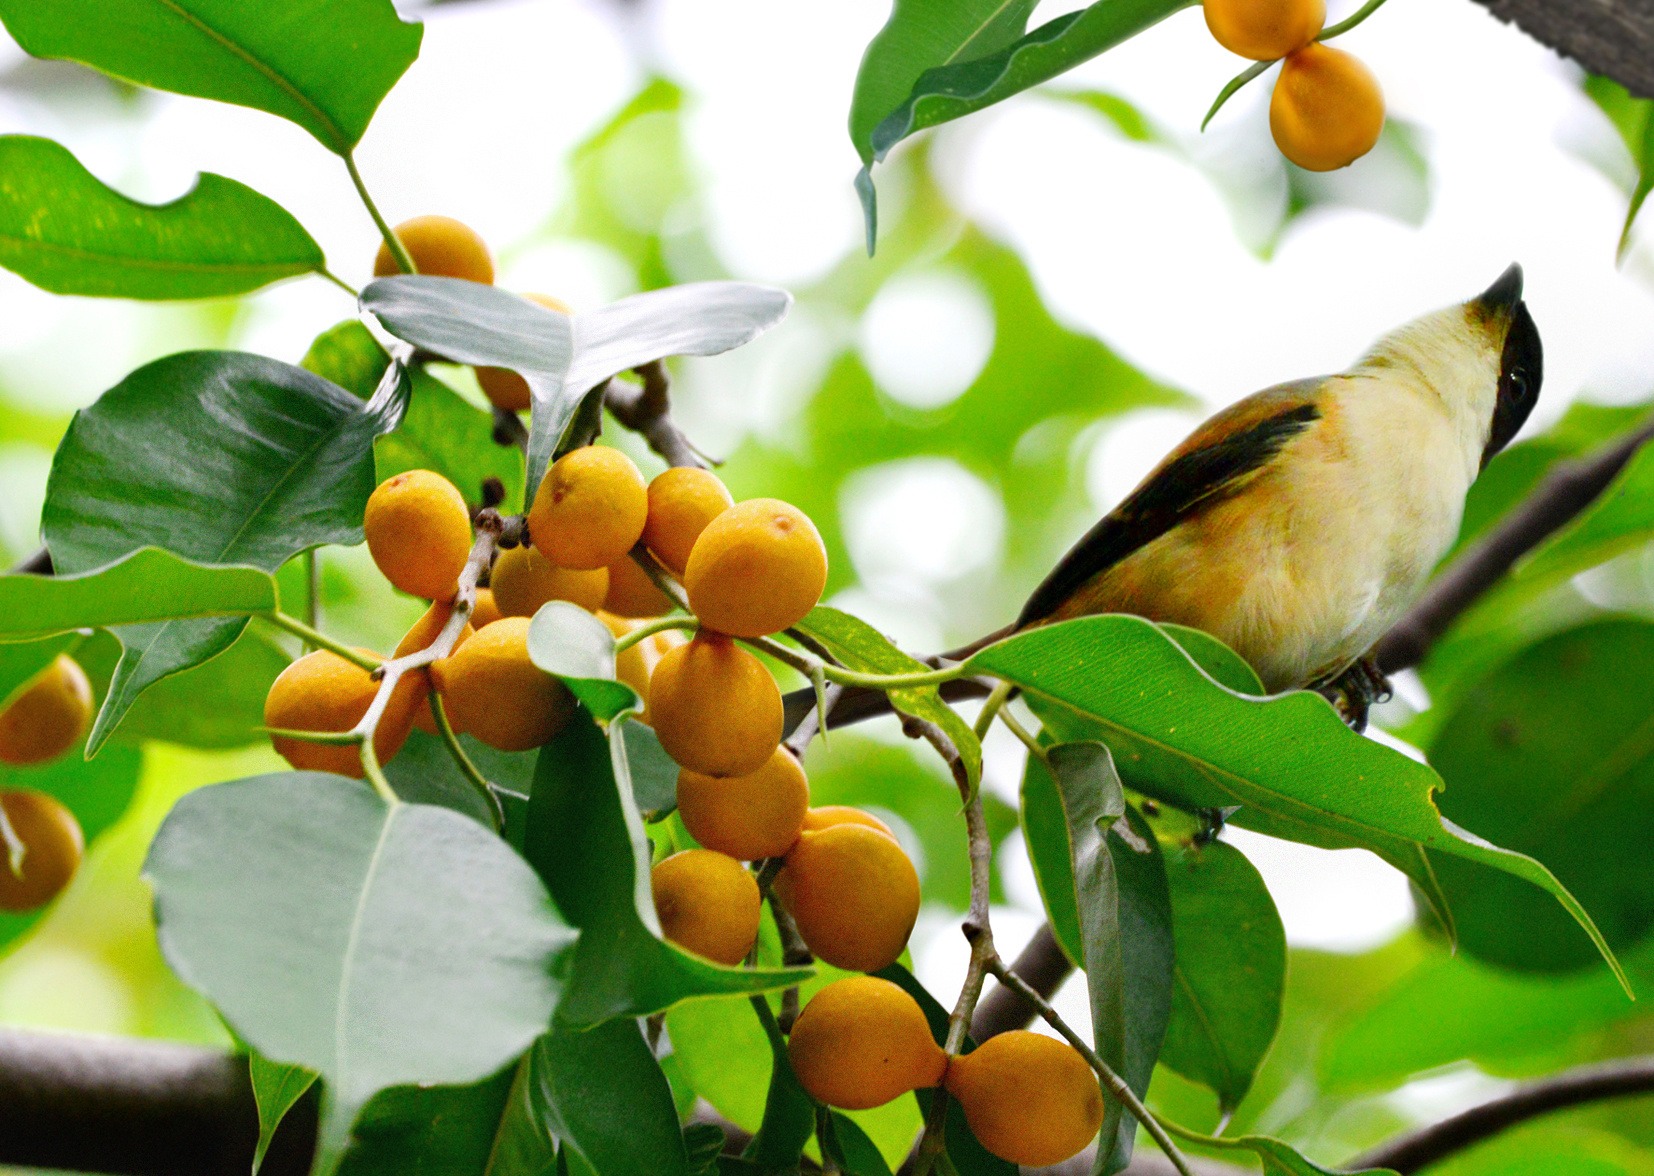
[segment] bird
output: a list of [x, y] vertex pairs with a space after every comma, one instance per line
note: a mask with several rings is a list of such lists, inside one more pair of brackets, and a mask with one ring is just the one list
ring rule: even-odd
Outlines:
[[1514, 438], [1536, 405], [1544, 372], [1541, 339], [1523, 297], [1523, 270], [1515, 263], [1476, 297], [1419, 316], [1378, 339], [1347, 371], [1283, 383], [1247, 396], [1206, 420], [1072, 547], [1031, 595], [1013, 624], [939, 658], [953, 661], [1010, 634], [1083, 616], [1118, 612], [1199, 629], [1219, 639], [1248, 662], [1270, 694], [1307, 688], [1324, 693], [1353, 728], [1364, 729], [1371, 704], [1387, 696], [1390, 686], [1373, 657], [1373, 647], [1419, 597], [1433, 571], [1458, 537], [1467, 492], [1487, 463]]

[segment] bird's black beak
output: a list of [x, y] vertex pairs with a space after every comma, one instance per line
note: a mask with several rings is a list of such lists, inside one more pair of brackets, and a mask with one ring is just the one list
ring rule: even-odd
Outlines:
[[1482, 456], [1482, 467], [1509, 443], [1522, 427], [1537, 401], [1542, 383], [1543, 367], [1542, 347], [1537, 329], [1522, 297], [1523, 274], [1519, 265], [1514, 264], [1474, 302], [1491, 320], [1504, 319], [1507, 323], [1496, 401], [1488, 440]]

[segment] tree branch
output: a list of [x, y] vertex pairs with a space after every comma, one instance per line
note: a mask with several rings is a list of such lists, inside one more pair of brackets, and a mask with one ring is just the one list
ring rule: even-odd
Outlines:
[[613, 378], [609, 381], [603, 394], [605, 407], [618, 423], [642, 436], [652, 450], [673, 466], [687, 466], [705, 468], [709, 465], [673, 420], [670, 410], [670, 381], [663, 363], [657, 360], [638, 367], [636, 371], [642, 382], [635, 386]]
[[1477, 0], [1497, 17], [1516, 26], [1533, 38], [1576, 61], [1590, 71], [1611, 78], [1639, 97], [1654, 97], [1654, 11], [1645, 0]]

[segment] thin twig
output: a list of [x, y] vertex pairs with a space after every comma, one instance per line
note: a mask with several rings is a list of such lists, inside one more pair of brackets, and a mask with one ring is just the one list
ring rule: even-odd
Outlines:
[[505, 815], [499, 797], [458, 741], [458, 737], [446, 715], [444, 705], [439, 694], [432, 690], [427, 700], [437, 731], [465, 778], [479, 794], [486, 804], [494, 830], [498, 833], [504, 829]]
[[277, 610], [269, 613], [260, 614], [265, 620], [299, 637], [307, 645], [327, 650], [364, 669], [375, 670], [381, 663], [376, 657], [366, 654], [337, 641], [295, 617]]
[[617, 422], [641, 436], [652, 450], [673, 466], [706, 468], [709, 464], [672, 420], [670, 408], [670, 380], [663, 363], [658, 360], [644, 364], [635, 370], [642, 383], [635, 386], [616, 379], [609, 380], [603, 391], [604, 405]]
[[387, 248], [404, 274], [414, 274], [418, 272], [416, 266], [407, 250], [380, 212], [367, 189], [352, 152], [346, 151], [342, 157], [354, 187], [361, 201], [376, 225]]

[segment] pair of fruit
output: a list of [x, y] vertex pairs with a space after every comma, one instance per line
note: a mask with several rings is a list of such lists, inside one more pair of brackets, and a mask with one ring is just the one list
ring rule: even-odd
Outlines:
[[1271, 134], [1284, 157], [1308, 171], [1328, 171], [1346, 166], [1373, 149], [1384, 124], [1384, 99], [1375, 75], [1357, 57], [1317, 41], [1325, 21], [1325, 0], [1205, 0], [1203, 7], [1208, 28], [1219, 43], [1239, 55], [1263, 62], [1284, 59], [1270, 103]]
[[679, 776], [679, 815], [703, 848], [682, 851], [660, 862], [651, 873], [652, 892], [664, 936], [681, 947], [730, 966], [742, 961], [756, 942], [761, 912], [759, 887], [740, 862], [780, 857], [784, 864], [775, 879], [774, 892], [814, 956], [839, 968], [873, 972], [896, 961], [905, 947], [917, 918], [921, 893], [916, 870], [887, 825], [863, 811], [836, 805], [809, 810], [805, 775], [790, 752], [779, 748], [762, 770], [747, 777], [720, 780], [684, 770]]
[[59, 655], [20, 689], [0, 713], [0, 763], [18, 766], [31, 766], [55, 760], [77, 746], [85, 734], [92, 714], [92, 692], [87, 678], [80, 665], [67, 655]]
[[1021, 1029], [990, 1038], [972, 1052], [950, 1057], [936, 1044], [926, 1017], [913, 997], [896, 984], [874, 976], [841, 979], [822, 988], [805, 1006], [794, 1025], [788, 1043], [789, 1059], [801, 1085], [813, 1098], [828, 1105], [850, 1110], [875, 1108], [910, 1091], [941, 1085], [959, 1102], [973, 1134], [990, 1152], [1013, 1163], [1033, 1167], [1056, 1164], [1080, 1152], [1096, 1135], [1103, 1119], [1103, 1096], [1087, 1060], [1068, 1043]]
[[[35, 909], [54, 899], [68, 884], [78, 868], [84, 848], [83, 834], [74, 813], [52, 796], [30, 789], [0, 791], [0, 807], [11, 838], [0, 838], [0, 911], [21, 912]], [[0, 715], [0, 762], [15, 766], [33, 766], [53, 761], [78, 746], [91, 720], [93, 697], [88, 679], [79, 664], [66, 655], [59, 655], [15, 693]], [[19, 846], [23, 854], [14, 871], [10, 853]]]

